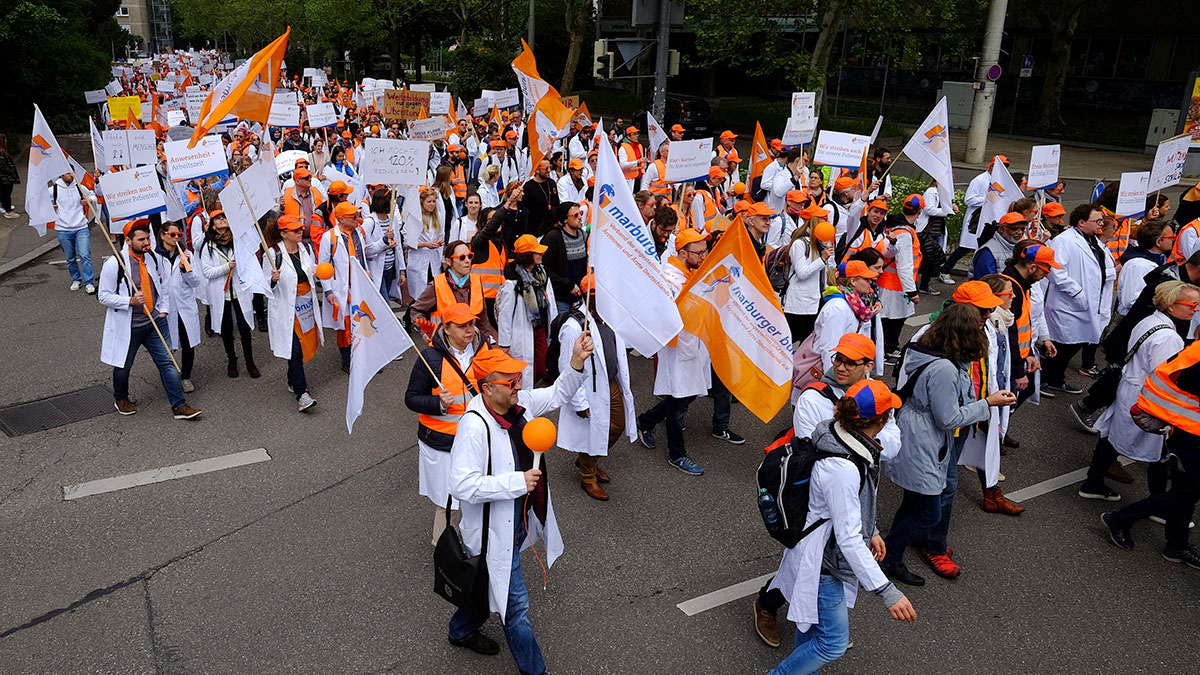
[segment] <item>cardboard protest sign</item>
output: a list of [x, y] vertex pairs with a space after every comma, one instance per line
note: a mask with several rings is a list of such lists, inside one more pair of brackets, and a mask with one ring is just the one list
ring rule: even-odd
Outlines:
[[1032, 150], [1029, 170], [1027, 176], [1027, 185], [1033, 190], [1052, 188], [1057, 184], [1061, 153], [1060, 144], [1033, 146]]
[[416, 120], [422, 108], [428, 110], [430, 103], [430, 94], [426, 92], [419, 92], [389, 89], [385, 91], [383, 99], [383, 116], [389, 120]]
[[310, 128], [321, 128], [337, 125], [337, 115], [333, 103], [316, 103], [307, 106], [308, 120]]
[[1181, 180], [1183, 173], [1183, 167], [1186, 160], [1190, 144], [1190, 135], [1184, 134], [1161, 142], [1156, 152], [1149, 179], [1148, 192], [1155, 192], [1167, 187], [1175, 185]]
[[99, 90], [89, 90], [84, 92], [86, 102], [89, 104], [97, 104], [106, 102], [109, 93], [103, 89]]
[[444, 138], [447, 130], [445, 117], [437, 116], [419, 120], [414, 120], [408, 123], [408, 135], [410, 139], [424, 141], [431, 141]]
[[791, 117], [802, 117], [806, 110], [809, 116], [815, 115], [815, 92], [793, 92], [791, 100]]
[[1115, 215], [1120, 218], [1136, 218], [1144, 216], [1150, 176], [1150, 172], [1126, 172], [1121, 174], [1119, 186], [1118, 199], [1115, 211]]
[[511, 88], [496, 92], [495, 100], [495, 105], [501, 109], [513, 107], [520, 105], [519, 89], [515, 88]]
[[366, 138], [361, 167], [362, 180], [369, 184], [402, 185], [421, 185], [425, 183], [429, 152], [429, 145], [427, 141]]
[[293, 102], [289, 102], [285, 100], [273, 100], [268, 119], [268, 125], [289, 128], [295, 128], [300, 126], [300, 106]]
[[141, 99], [137, 96], [125, 96], [115, 97], [108, 97], [108, 106], [110, 118], [115, 121], [124, 121], [127, 117], [130, 111], [139, 119], [142, 115], [142, 110]]
[[430, 115], [442, 115], [450, 113], [451, 94], [448, 92], [435, 92], [430, 94], [430, 106], [428, 111]]
[[818, 118], [811, 116], [809, 109], [801, 109], [801, 116], [790, 117], [787, 121], [781, 141], [784, 145], [801, 145], [811, 143], [816, 129]]
[[818, 136], [817, 145], [813, 158], [814, 163], [843, 168], [858, 169], [861, 165], [864, 153], [870, 145], [869, 137], [860, 135], [834, 131], [822, 130]]

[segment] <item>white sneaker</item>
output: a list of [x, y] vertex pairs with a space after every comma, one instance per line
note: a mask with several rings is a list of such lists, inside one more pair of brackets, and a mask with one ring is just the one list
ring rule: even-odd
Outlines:
[[304, 392], [298, 400], [298, 410], [302, 412], [316, 405], [317, 401], [312, 398], [309, 393]]
[[90, 283], [85, 285], [85, 292], [90, 295], [96, 293], [96, 288], [94, 284]]
[[955, 282], [954, 278], [950, 274], [944, 273], [939, 274], [939, 279], [943, 284], [953, 285]]
[[80, 281], [73, 281], [69, 287], [69, 291], [76, 291], [80, 289], [82, 285]]
[[16, 219], [22, 217], [17, 211], [13, 210], [8, 212], [4, 214], [4, 217], [10, 219]]
[[181, 379], [181, 390], [185, 393], [191, 393], [195, 391], [194, 385], [190, 379]]
[[[1166, 521], [1165, 518], [1158, 516], [1149, 516], [1149, 520], [1156, 523], [1160, 525], [1166, 525]], [[1189, 529], [1195, 529], [1195, 522], [1191, 521], [1189, 524]]]

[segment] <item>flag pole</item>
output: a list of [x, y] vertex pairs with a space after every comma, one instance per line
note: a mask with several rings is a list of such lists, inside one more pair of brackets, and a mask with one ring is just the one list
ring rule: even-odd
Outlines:
[[[138, 288], [133, 279], [125, 263], [125, 261], [117, 250], [108, 231], [106, 230], [104, 238], [109, 245], [120, 268], [124, 274], [131, 289]], [[169, 343], [158, 326], [153, 313], [153, 307], [151, 310], [150, 323], [160, 339], [163, 343], [164, 347], [177, 371], [181, 373], [181, 369], [175, 358]], [[111, 216], [108, 222], [107, 230], [111, 230]], [[89, 200], [89, 206], [96, 208], [95, 203]], [[97, 219], [98, 224], [101, 219]]]
[[903, 148], [901, 148], [889, 164], [887, 168], [880, 177], [876, 179], [882, 184], [884, 179], [896, 163], [903, 155]]

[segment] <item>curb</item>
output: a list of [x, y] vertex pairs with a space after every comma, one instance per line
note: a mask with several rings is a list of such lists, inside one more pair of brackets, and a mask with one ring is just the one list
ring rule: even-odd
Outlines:
[[58, 243], [55, 239], [43, 244], [28, 252], [0, 266], [0, 277], [12, 272], [54, 249], [58, 248]]

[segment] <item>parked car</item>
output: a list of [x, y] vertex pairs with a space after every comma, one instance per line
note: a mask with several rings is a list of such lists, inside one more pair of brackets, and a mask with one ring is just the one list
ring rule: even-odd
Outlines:
[[[663, 119], [659, 120], [665, 131], [675, 124], [680, 124], [686, 129], [685, 138], [693, 138], [705, 136], [711, 134], [712, 110], [708, 103], [703, 98], [668, 94], [666, 98]], [[646, 112], [650, 110], [649, 106], [635, 112], [633, 124], [641, 129], [645, 138], [646, 122]]]

